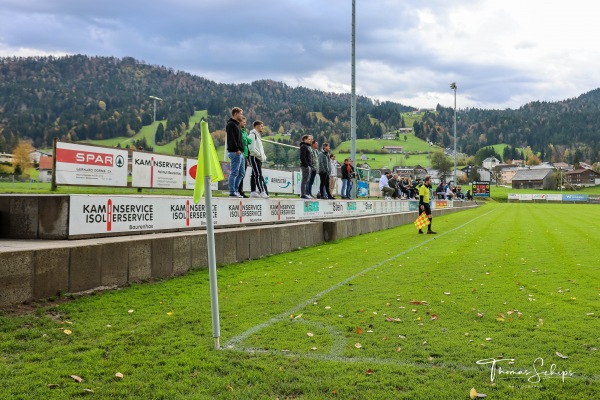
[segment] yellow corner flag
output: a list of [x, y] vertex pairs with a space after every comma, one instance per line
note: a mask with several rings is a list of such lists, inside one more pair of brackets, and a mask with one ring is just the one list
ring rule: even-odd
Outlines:
[[211, 182], [216, 182], [224, 180], [224, 176], [211, 135], [210, 135], [207, 122], [201, 120], [201, 139], [198, 157], [198, 161], [196, 173], [193, 201], [197, 204], [200, 200], [204, 193], [204, 177], [211, 176]]

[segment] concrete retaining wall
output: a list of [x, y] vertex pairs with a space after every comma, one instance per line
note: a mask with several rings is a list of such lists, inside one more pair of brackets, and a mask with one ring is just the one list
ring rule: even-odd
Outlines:
[[[19, 246], [3, 246], [0, 250], [0, 307], [51, 297], [61, 292], [78, 292], [105, 286], [122, 286], [128, 283], [183, 274], [194, 269], [207, 267], [207, 250], [206, 231], [179, 232], [68, 241], [35, 241], [19, 242]], [[215, 243], [217, 265], [231, 264], [314, 245], [411, 223], [416, 219], [417, 212], [406, 213], [369, 216], [355, 218], [301, 222], [272, 225], [252, 226], [215, 230]], [[461, 210], [460, 208], [434, 210], [435, 217]]]

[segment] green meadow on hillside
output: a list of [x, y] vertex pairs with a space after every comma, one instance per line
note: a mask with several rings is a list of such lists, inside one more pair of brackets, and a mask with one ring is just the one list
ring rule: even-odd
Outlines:
[[[81, 143], [86, 143], [105, 146], [115, 147], [119, 145], [122, 147], [127, 147], [134, 142], [143, 138], [145, 138], [147, 143], [151, 145], [153, 136], [156, 130], [156, 126], [161, 122], [165, 128], [166, 126], [167, 120], [157, 120], [156, 123], [149, 125], [143, 126], [141, 130], [132, 137], [122, 137], [124, 136], [102, 140], [94, 140], [84, 141]], [[184, 140], [185, 136], [188, 134], [195, 124], [200, 122], [203, 117], [207, 117], [207, 110], [202, 110], [200, 111], [195, 111], [194, 115], [190, 117], [187, 130], [183, 136], [164, 145], [157, 145], [155, 151], [156, 153], [170, 154], [174, 154], [175, 145], [179, 141]]]

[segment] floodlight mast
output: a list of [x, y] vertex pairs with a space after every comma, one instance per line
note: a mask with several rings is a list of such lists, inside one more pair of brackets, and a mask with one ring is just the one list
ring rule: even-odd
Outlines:
[[155, 96], [149, 96], [150, 99], [153, 99], [154, 103], [154, 107], [153, 122], [154, 128], [152, 144], [152, 150], [154, 153], [155, 149], [155, 137], [157, 128], [156, 127], [156, 101], [162, 101], [164, 100]]
[[454, 183], [455, 186], [457, 182], [457, 144], [456, 133], [457, 127], [456, 106], [457, 84], [454, 82], [450, 84], [450, 88], [455, 91], [454, 92], [454, 175], [453, 177]]

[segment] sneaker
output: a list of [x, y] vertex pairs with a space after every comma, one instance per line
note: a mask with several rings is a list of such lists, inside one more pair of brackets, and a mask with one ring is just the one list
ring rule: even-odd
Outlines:
[[438, 233], [430, 230], [429, 231], [428, 229], [427, 234], [436, 234]]
[[259, 198], [262, 196], [259, 193], [255, 192], [251, 192], [251, 193], [250, 197], [253, 198]]
[[303, 195], [305, 196], [301, 196], [301, 199], [309, 200], [312, 198], [307, 195]]
[[245, 193], [241, 192], [239, 193], [242, 198], [248, 198], [248, 197]]
[[259, 197], [263, 198], [264, 199], [268, 199], [269, 197], [269, 195], [265, 192], [261, 192], [263, 193], [260, 193]]
[[239, 192], [235, 192], [232, 194], [230, 194], [230, 197], [243, 198], [242, 194], [241, 196]]
[[420, 231], [419, 229], [418, 234], [424, 234], [424, 233], [421, 229]]

